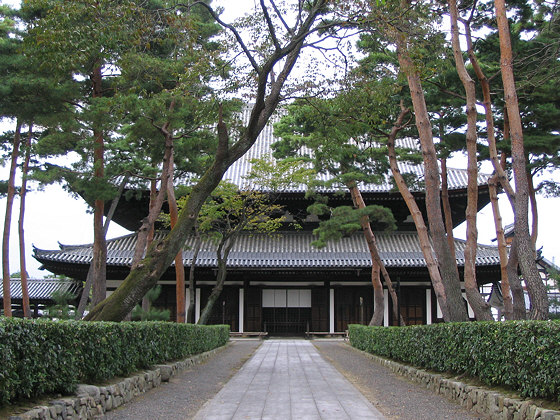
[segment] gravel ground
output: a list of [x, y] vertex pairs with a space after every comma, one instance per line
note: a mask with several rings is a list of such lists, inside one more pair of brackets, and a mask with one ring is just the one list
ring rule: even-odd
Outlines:
[[466, 410], [441, 396], [434, 393], [395, 374], [389, 369], [376, 363], [351, 347], [350, 345], [340, 341], [330, 341], [314, 340], [314, 344], [324, 358], [329, 361], [352, 383], [389, 419], [424, 420], [453, 419], [451, 420], [482, 419], [486, 418]]
[[171, 378], [170, 382], [164, 383], [159, 387], [155, 388], [113, 411], [107, 412], [105, 419], [110, 420], [119, 420], [130, 419], [139, 420], [148, 419], [183, 420], [192, 418], [206, 401], [210, 400], [238, 370], [260, 345], [262, 341], [252, 340], [237, 340], [231, 342], [227, 347], [203, 363], [194, 366]]

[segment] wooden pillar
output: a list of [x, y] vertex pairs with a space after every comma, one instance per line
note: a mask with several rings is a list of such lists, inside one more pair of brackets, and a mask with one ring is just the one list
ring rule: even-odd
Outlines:
[[384, 326], [387, 327], [390, 325], [389, 322], [389, 297], [388, 290], [386, 289], [384, 289]]
[[197, 323], [200, 317], [201, 312], [200, 303], [201, 292], [200, 288], [196, 288], [195, 291], [195, 323]]
[[[185, 292], [185, 314], [187, 314], [189, 310], [190, 306], [190, 291], [189, 287], [186, 287]], [[187, 322], [187, 320], [184, 321]]]
[[427, 289], [426, 290], [426, 323], [429, 325], [433, 323], [432, 318], [432, 302], [431, 289], [429, 288]]
[[239, 303], [238, 301], [239, 309], [239, 324], [238, 329], [239, 333], [243, 333], [244, 331], [244, 289], [240, 287], [239, 292]]
[[334, 289], [330, 287], [329, 292], [329, 332], [334, 334], [335, 330], [335, 308]]

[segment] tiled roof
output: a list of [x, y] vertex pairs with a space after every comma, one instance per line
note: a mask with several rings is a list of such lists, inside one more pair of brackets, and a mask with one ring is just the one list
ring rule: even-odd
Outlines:
[[510, 237], [514, 236], [515, 232], [514, 231], [515, 227], [514, 223], [510, 224], [509, 224], [504, 227], [504, 233], [505, 237]]
[[[278, 110], [271, 118], [258, 137], [255, 143], [245, 155], [231, 165], [222, 178], [242, 187], [252, 188], [254, 185], [244, 178], [249, 174], [252, 167], [251, 160], [261, 158], [272, 153], [271, 145], [281, 139], [274, 136], [273, 124], [279, 121], [283, 114], [282, 110]], [[468, 175], [465, 169], [448, 168], [448, 186], [449, 190], [465, 189], [467, 187]], [[388, 173], [383, 184], [361, 184], [360, 189], [362, 193], [382, 193], [393, 192], [392, 175]], [[404, 162], [398, 162], [399, 169], [403, 174], [407, 173], [414, 174], [420, 181], [423, 177], [423, 165], [417, 165]], [[420, 146], [418, 140], [411, 138], [396, 139], [396, 147], [420, 151]], [[288, 193], [304, 193], [307, 189], [306, 185], [297, 185], [282, 191]], [[251, 106], [245, 106], [241, 115], [242, 121], [246, 124], [250, 116]], [[479, 186], [487, 183], [490, 175], [479, 173], [478, 178]], [[190, 182], [190, 177], [186, 175], [175, 179], [175, 184], [185, 184]], [[328, 181], [332, 177], [328, 174], [322, 173], [317, 176], [322, 181]], [[323, 188], [321, 192], [336, 192], [336, 187]]]
[[[231, 268], [356, 268], [372, 266], [366, 242], [361, 233], [330, 242], [323, 248], [318, 249], [311, 246], [311, 242], [317, 238], [311, 232], [302, 231], [298, 232], [283, 232], [272, 235], [243, 233], [239, 238], [230, 253], [227, 265]], [[424, 267], [425, 263], [416, 232], [376, 233], [377, 242], [381, 257], [387, 267]], [[44, 263], [51, 262], [79, 264], [89, 264], [92, 257], [92, 244], [79, 246], [61, 246], [61, 250], [52, 251], [35, 249], [35, 258]], [[131, 234], [108, 241], [107, 264], [115, 266], [130, 266], [137, 234]], [[197, 259], [197, 267], [216, 267], [216, 245], [209, 241], [204, 241]], [[478, 245], [476, 265], [499, 265], [499, 257], [497, 247]], [[184, 266], [189, 266], [191, 262], [194, 238], [188, 237], [183, 255]], [[455, 240], [458, 264], [463, 266], [465, 241]], [[160, 238], [165, 234], [159, 231], [155, 238]]]
[[[55, 291], [68, 292], [76, 297], [79, 287], [78, 283], [72, 280], [48, 279], [28, 279], [28, 290], [29, 298], [33, 300], [47, 300], [51, 299], [52, 295]], [[10, 279], [10, 294], [12, 299], [22, 299], [23, 295], [22, 292], [21, 279]], [[3, 286], [0, 282], [0, 299], [3, 299]]]
[[[253, 159], [260, 158], [272, 152], [271, 145], [279, 140], [281, 140], [273, 135], [273, 124], [279, 121], [282, 115], [282, 111], [278, 111], [270, 120], [263, 130], [250, 150], [241, 158], [237, 161], [228, 169], [223, 178], [237, 185], [250, 187], [251, 185], [244, 177], [250, 172], [252, 165], [250, 162]], [[448, 168], [448, 182], [450, 190], [467, 188], [467, 171], [463, 169], [458, 169]], [[360, 190], [364, 193], [378, 193], [389, 192], [393, 190], [393, 186], [391, 182], [392, 175], [388, 174], [382, 184], [362, 184]], [[423, 165], [415, 165], [399, 161], [398, 165], [400, 169], [401, 173], [409, 173], [414, 174], [421, 180], [423, 176]], [[407, 138], [396, 140], [396, 147], [405, 148], [416, 150], [420, 149], [417, 139]], [[478, 178], [479, 184], [487, 184], [490, 175], [479, 173]], [[247, 123], [250, 113], [250, 106], [244, 108], [242, 115], [243, 121]], [[307, 186], [301, 185], [293, 188], [285, 192], [305, 192]], [[320, 174], [319, 177], [322, 181], [326, 181], [330, 179], [329, 174]], [[324, 190], [326, 192], [335, 191], [331, 187], [331, 190]]]

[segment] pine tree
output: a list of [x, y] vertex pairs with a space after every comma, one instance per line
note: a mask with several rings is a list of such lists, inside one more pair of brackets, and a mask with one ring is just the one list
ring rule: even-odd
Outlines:
[[383, 287], [379, 276], [382, 273], [393, 301], [394, 319], [399, 320], [397, 297], [390, 277], [380, 257], [374, 233], [371, 225], [385, 229], [395, 228], [394, 220], [390, 210], [379, 206], [366, 206], [360, 191], [360, 183], [375, 183], [384, 182], [384, 176], [388, 169], [388, 163], [383, 149], [368, 141], [362, 136], [367, 122], [360, 120], [364, 114], [356, 113], [355, 104], [363, 104], [356, 88], [331, 100], [305, 100], [288, 107], [288, 114], [276, 126], [275, 133], [284, 139], [280, 144], [275, 145], [277, 156], [295, 156], [302, 155], [312, 162], [316, 171], [324, 173], [330, 178], [329, 185], [341, 187], [349, 193], [352, 200], [354, 209], [346, 207], [329, 208], [319, 203], [309, 210], [319, 215], [330, 215], [315, 232], [320, 235], [315, 245], [324, 246], [328, 240], [335, 240], [353, 231], [362, 230], [370, 253], [372, 265], [372, 284], [374, 292], [374, 313], [369, 325], [381, 325], [383, 321], [384, 302]]
[[105, 167], [105, 151], [112, 132], [120, 122], [114, 120], [111, 97], [114, 93], [116, 77], [110, 78], [120, 56], [134, 45], [141, 33], [143, 12], [133, 1], [116, 2], [103, 1], [35, 1], [25, 2], [23, 10], [30, 15], [37, 15], [26, 41], [27, 52], [35, 58], [38, 67], [53, 74], [61, 80], [74, 86], [74, 95], [67, 98], [64, 111], [43, 124], [49, 128], [38, 144], [38, 151], [45, 155], [64, 155], [75, 151], [81, 158], [69, 168], [50, 167], [50, 173], [42, 177], [43, 180], [65, 180], [72, 191], [82, 193], [93, 208], [93, 227], [94, 235], [93, 258], [93, 302], [99, 302], [106, 297], [106, 245], [103, 230], [104, 202], [116, 191], [107, 182]]
[[148, 250], [142, 264], [138, 265], [116, 291], [89, 314], [87, 319], [121, 320], [132, 307], [157, 281], [173, 260], [175, 256], [184, 243], [186, 235], [192, 230], [198, 213], [206, 198], [218, 184], [228, 167], [245, 153], [253, 144], [275, 110], [281, 98], [282, 89], [301, 52], [306, 37], [324, 25], [328, 27], [330, 23], [322, 24], [318, 18], [329, 11], [325, 0], [317, 0], [305, 5], [298, 3], [300, 17], [293, 28], [288, 27], [280, 22], [276, 25], [270, 18], [267, 6], [261, 3], [262, 15], [256, 17], [264, 26], [268, 40], [260, 49], [261, 59], [253, 54], [253, 46], [249, 47], [236, 27], [223, 22], [210, 6], [202, 2], [196, 2], [192, 5], [206, 8], [217, 22], [224, 27], [232, 34], [244, 57], [248, 60], [250, 76], [247, 80], [252, 80], [250, 91], [254, 93], [254, 104], [247, 124], [240, 132], [239, 138], [231, 144], [229, 133], [231, 129], [222, 118], [218, 118], [217, 130], [218, 138], [218, 145], [212, 164], [195, 186], [178, 218], [177, 224], [165, 238], [152, 244]]
[[[23, 153], [22, 185], [20, 191], [20, 211], [18, 228], [20, 247], [20, 270], [23, 274], [21, 279], [22, 285], [24, 316], [30, 317], [26, 272], [24, 228], [23, 224], [25, 212], [25, 195], [27, 190], [28, 168], [32, 153], [31, 144], [35, 136], [32, 127], [36, 121], [40, 121], [57, 112], [61, 105], [61, 98], [69, 94], [66, 84], [58, 84], [53, 80], [52, 75], [36, 67], [31, 57], [23, 52], [23, 43], [29, 36], [26, 26], [32, 18], [22, 10], [14, 10], [4, 6], [0, 7], [0, 117], [15, 120], [15, 131], [9, 141], [8, 149], [11, 155], [11, 162], [8, 181], [6, 185], [7, 204], [4, 224], [2, 254], [3, 258], [4, 300], [5, 315], [10, 316], [10, 304], [9, 277], [9, 242], [13, 203], [16, 192], [16, 185], [15, 181], [19, 155]], [[27, 130], [26, 138], [22, 141], [22, 130]]]

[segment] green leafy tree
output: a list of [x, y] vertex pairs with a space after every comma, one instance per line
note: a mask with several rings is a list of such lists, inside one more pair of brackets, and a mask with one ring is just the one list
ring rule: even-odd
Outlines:
[[[434, 142], [434, 132], [431, 120], [439, 110], [437, 106], [429, 108], [424, 86], [443, 67], [449, 73], [448, 55], [445, 49], [445, 35], [437, 29], [442, 12], [439, 4], [424, 2], [409, 4], [403, 1], [392, 1], [374, 5], [370, 2], [359, 2], [355, 5], [368, 17], [362, 21], [360, 27], [366, 35], [362, 39], [360, 46], [367, 55], [360, 70], [380, 92], [374, 98], [384, 91], [387, 100], [364, 102], [367, 110], [375, 115], [375, 106], [391, 108], [385, 118], [374, 124], [369, 124], [370, 133], [383, 137], [387, 143], [390, 165], [395, 183], [402, 195], [414, 221], [433, 286], [445, 320], [463, 321], [468, 318], [461, 291], [457, 264], [449, 245], [451, 240], [444, 224], [440, 203], [440, 178], [437, 152]], [[414, 133], [420, 141], [424, 166], [423, 188], [426, 193], [426, 210], [430, 232], [410, 191], [409, 179], [401, 173], [398, 163], [398, 150], [395, 146], [396, 136], [404, 130]], [[405, 119], [410, 109], [414, 112], [415, 132]], [[433, 83], [438, 89], [446, 88]], [[390, 89], [379, 89], [384, 85]]]
[[282, 225], [284, 220], [280, 206], [270, 202], [266, 194], [255, 190], [243, 190], [239, 191], [239, 187], [233, 184], [222, 181], [212, 193], [207, 203], [202, 208], [199, 214], [198, 225], [199, 231], [209, 237], [217, 243], [217, 269], [216, 282], [198, 321], [199, 324], [206, 324], [222, 291], [227, 274], [227, 262], [230, 252], [242, 231], [249, 231], [271, 233], [279, 229]]
[[[300, 160], [290, 160], [275, 162], [267, 156], [252, 161], [252, 169], [247, 177], [247, 181], [251, 183], [252, 188], [243, 188], [226, 181], [222, 181], [209, 197], [201, 209], [197, 221], [197, 232], [203, 238], [215, 242], [218, 268], [215, 285], [197, 323], [203, 324], [207, 323], [223, 289], [224, 283], [227, 276], [227, 261], [230, 252], [242, 232], [248, 231], [268, 234], [272, 234], [285, 225], [285, 218], [283, 214], [283, 207], [275, 202], [280, 193], [299, 184], [307, 184], [314, 171], [307, 168]], [[178, 201], [181, 209], [189, 196], [185, 196]]]
[[[123, 135], [116, 146], [119, 165], [124, 156], [126, 171], [151, 178], [151, 189], [149, 213], [142, 221], [139, 230], [132, 265], [132, 269], [139, 263], [153, 236], [154, 224], [166, 197], [170, 208], [172, 228], [176, 222], [177, 206], [175, 200], [173, 181], [176, 176], [198, 177], [207, 167], [216, 145], [216, 135], [208, 128], [212, 125], [217, 105], [209, 81], [217, 76], [215, 68], [221, 68], [224, 75], [228, 66], [218, 58], [221, 51], [218, 43], [210, 40], [221, 30], [204, 8], [194, 13], [177, 13], [172, 9], [167, 8], [169, 2], [159, 2], [158, 17], [152, 26], [159, 28], [151, 33], [146, 47], [127, 53], [121, 61], [122, 69], [122, 87], [115, 97], [121, 104], [123, 114], [126, 122], [121, 131]], [[179, 250], [176, 260], [177, 322], [184, 322], [184, 271]], [[220, 111], [228, 116], [232, 104], [220, 105]], [[155, 186], [159, 180], [159, 191]]]

